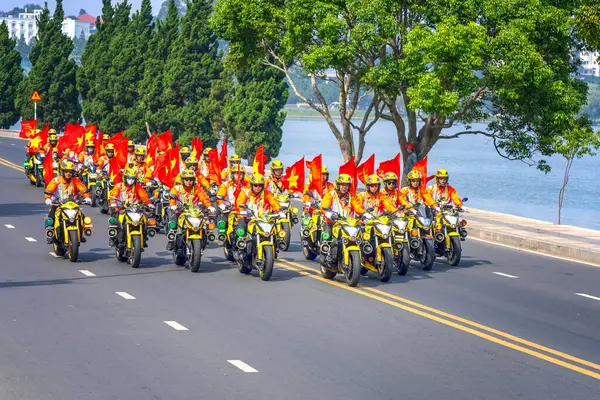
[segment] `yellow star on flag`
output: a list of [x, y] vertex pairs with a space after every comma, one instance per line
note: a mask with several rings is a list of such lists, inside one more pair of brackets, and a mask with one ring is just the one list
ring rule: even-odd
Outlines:
[[116, 177], [116, 174], [112, 173], [110, 173], [110, 177], [111, 181], [115, 182], [114, 181]]
[[36, 134], [36, 130], [37, 129], [33, 128], [32, 129], [31, 128], [27, 134], [26, 133], [27, 137], [34, 137]]
[[39, 146], [42, 140], [39, 136], [34, 137], [36, 138], [30, 140], [29, 143], [29, 147], [34, 148], [39, 148]]
[[255, 159], [253, 163], [253, 172], [254, 174], [258, 174], [259, 173], [258, 168], [259, 168], [259, 164], [256, 159]]
[[172, 171], [175, 167], [176, 161], [177, 161], [176, 159], [172, 159], [171, 162], [171, 167], [170, 167]]
[[295, 170], [292, 170], [289, 178], [287, 178], [289, 189], [299, 188], [298, 187], [298, 182], [297, 182], [299, 177], [296, 173], [295, 175]]
[[91, 140], [94, 136], [91, 130], [91, 129], [85, 132], [85, 140], [86, 142]]
[[77, 137], [77, 145], [81, 148], [83, 144], [84, 139], [84, 135]]
[[198, 155], [195, 147], [192, 147], [192, 151], [190, 157], [193, 158], [197, 158]]

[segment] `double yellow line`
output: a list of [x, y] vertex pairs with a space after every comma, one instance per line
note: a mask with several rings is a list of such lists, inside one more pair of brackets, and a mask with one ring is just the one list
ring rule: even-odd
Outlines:
[[478, 337], [568, 369], [600, 380], [600, 365], [521, 338], [507, 333], [446, 312], [370, 287], [363, 285], [353, 288], [348, 286], [344, 283], [334, 280], [329, 280], [321, 277], [319, 271], [301, 264], [287, 260], [279, 259], [278, 266], [283, 268], [337, 287], [412, 313], [473, 335]]
[[23, 172], [24, 170], [22, 166], [15, 164], [5, 159], [1, 158], [0, 159], [0, 165], [3, 165], [17, 170]]

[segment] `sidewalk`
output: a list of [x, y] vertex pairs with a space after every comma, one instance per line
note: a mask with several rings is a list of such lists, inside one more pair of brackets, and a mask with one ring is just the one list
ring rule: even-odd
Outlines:
[[586, 262], [600, 266], [600, 231], [566, 225], [562, 225], [499, 213], [475, 209], [470, 209], [469, 213], [462, 216], [468, 221], [467, 229], [469, 236], [518, 248], [535, 251], [569, 259]]

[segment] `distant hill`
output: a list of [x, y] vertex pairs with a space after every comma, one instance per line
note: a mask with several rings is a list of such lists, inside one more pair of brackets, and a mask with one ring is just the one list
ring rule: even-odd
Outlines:
[[25, 10], [27, 9], [27, 12], [31, 12], [36, 9], [44, 9], [41, 5], [30, 3], [31, 4], [27, 4], [22, 7], [14, 7], [13, 9], [9, 11], [5, 11], [1, 10], [0, 12], [0, 16], [2, 17], [6, 17], [10, 16], [14, 17], [18, 17], [18, 14], [26, 12]]

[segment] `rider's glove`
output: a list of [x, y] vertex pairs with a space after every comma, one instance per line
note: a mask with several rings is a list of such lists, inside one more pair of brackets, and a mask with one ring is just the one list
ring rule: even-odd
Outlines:
[[210, 213], [215, 213], [216, 211], [216, 209], [212, 206], [210, 206], [207, 208]]
[[172, 211], [176, 211], [177, 210], [177, 206], [170, 206], [170, 208]]
[[50, 198], [46, 198], [48, 199], [45, 199], [45, 203], [47, 206], [51, 206], [52, 204], [52, 200]]
[[85, 198], [84, 201], [87, 205], [91, 205], [92, 203], [92, 202], [91, 198]]
[[325, 217], [329, 219], [332, 219], [333, 213], [334, 212], [328, 211], [325, 212]]
[[155, 208], [154, 204], [150, 204], [152, 203], [148, 204], [147, 203], [147, 207], [152, 210], [156, 209]]
[[219, 207], [220, 210], [225, 211], [226, 207], [225, 204], [220, 204]]
[[367, 212], [366, 212], [362, 215], [364, 219], [373, 219], [374, 217], [371, 213]]
[[284, 212], [279, 212], [279, 218], [285, 218], [286, 216]]

